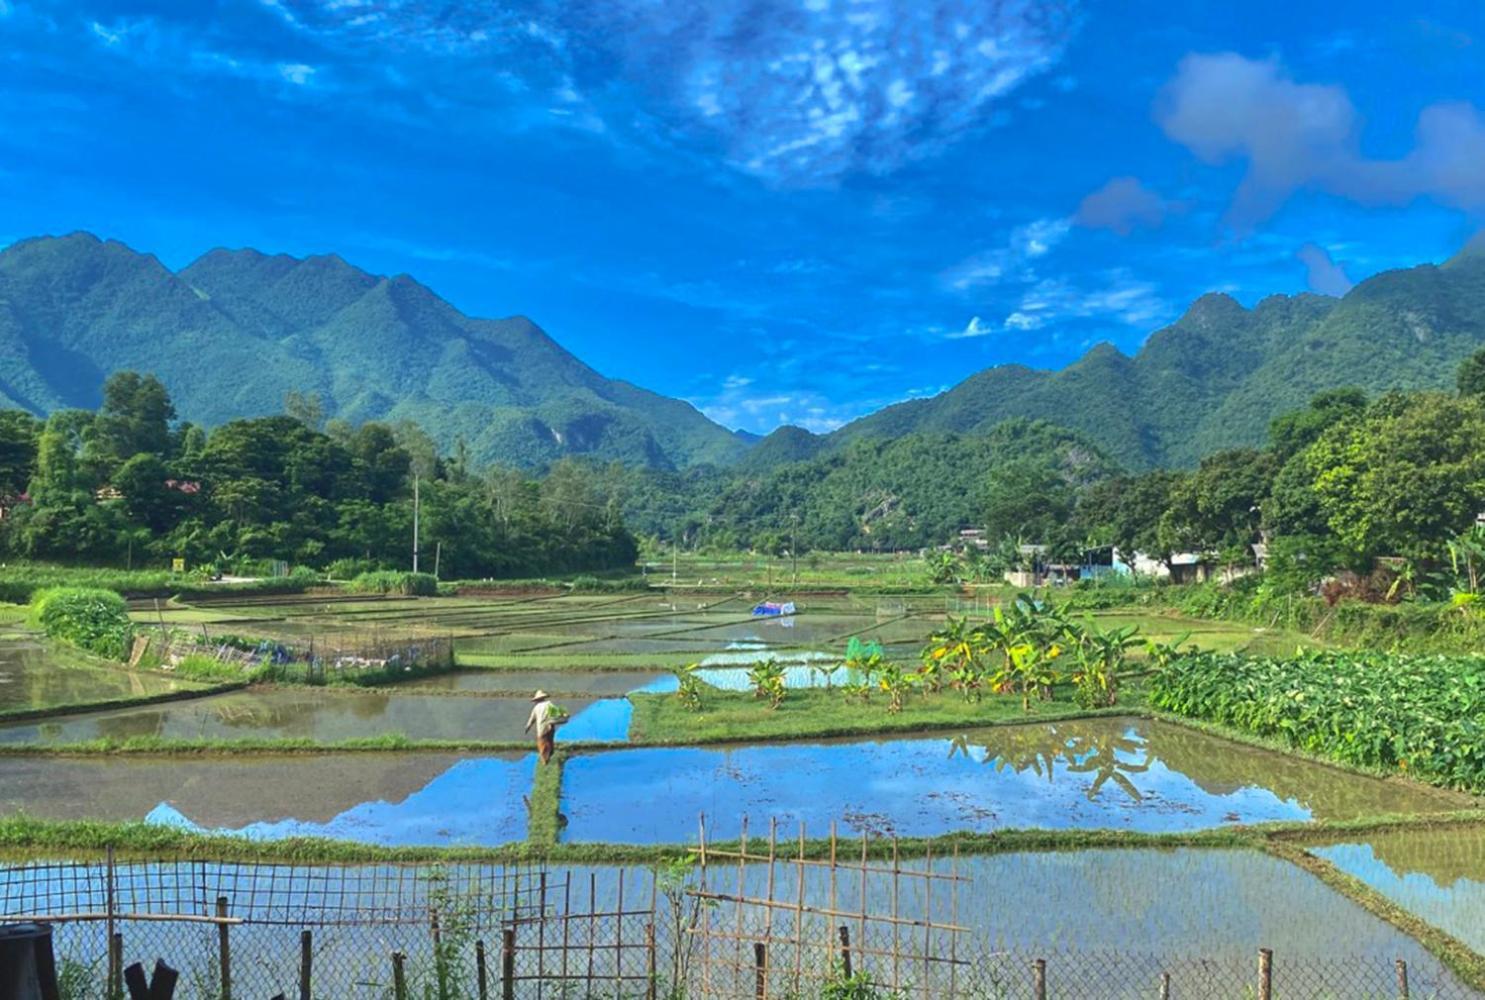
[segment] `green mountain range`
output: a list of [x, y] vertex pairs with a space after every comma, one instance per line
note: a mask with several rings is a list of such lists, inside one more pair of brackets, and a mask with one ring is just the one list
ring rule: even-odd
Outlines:
[[914, 432], [979, 433], [1011, 417], [1041, 419], [1082, 432], [1130, 469], [1194, 465], [1202, 456], [1220, 448], [1263, 443], [1272, 417], [1302, 407], [1318, 390], [1352, 385], [1371, 391], [1452, 386], [1461, 360], [1485, 344], [1485, 244], [1478, 240], [1448, 263], [1384, 272], [1366, 280], [1339, 299], [1310, 294], [1268, 297], [1249, 310], [1224, 293], [1203, 295], [1177, 322], [1153, 334], [1132, 358], [1104, 343], [1061, 371], [1046, 371], [1010, 364], [981, 371], [939, 396], [891, 405], [820, 439], [794, 428], [782, 428], [756, 446], [748, 461], [768, 452], [809, 458], [858, 439], [891, 438]]
[[96, 406], [103, 377], [122, 368], [157, 374], [167, 385], [183, 418], [211, 426], [239, 417], [280, 412], [289, 391], [319, 394], [327, 415], [354, 421], [412, 419], [449, 449], [461, 438], [475, 461], [538, 465], [569, 454], [660, 469], [735, 465], [745, 476], [829, 455], [856, 441], [896, 439], [908, 434], [982, 434], [1011, 417], [1042, 420], [1077, 431], [1127, 468], [1186, 465], [1219, 448], [1260, 443], [1273, 416], [1301, 406], [1318, 390], [1349, 384], [1374, 391], [1450, 385], [1459, 361], [1485, 343], [1485, 246], [1478, 242], [1447, 263], [1377, 274], [1338, 299], [1315, 295], [1271, 296], [1249, 310], [1222, 293], [1202, 296], [1179, 321], [1153, 334], [1132, 358], [1105, 343], [1058, 372], [1007, 364], [977, 373], [939, 396], [895, 404], [822, 437], [788, 426], [760, 439], [719, 427], [689, 404], [601, 376], [523, 317], [496, 320], [469, 318], [411, 278], [371, 276], [335, 256], [268, 256], [252, 250], [214, 250], [177, 273], [121, 244], [82, 234], [22, 241], [0, 252], [0, 404], [46, 413], [59, 408]]
[[574, 453], [659, 468], [731, 463], [748, 451], [749, 441], [709, 421], [691, 405], [597, 374], [523, 317], [495, 320], [469, 318], [408, 276], [377, 277], [332, 256], [268, 256], [252, 250], [214, 250], [177, 273], [120, 243], [82, 234], [22, 241], [0, 252], [0, 407], [18, 407], [42, 414], [61, 408], [97, 406], [102, 379], [119, 368], [154, 373], [166, 383], [182, 418], [210, 426], [236, 418], [281, 412], [288, 392], [318, 393], [327, 415], [357, 421], [411, 419], [424, 427], [447, 449], [461, 437], [475, 460], [534, 465]]

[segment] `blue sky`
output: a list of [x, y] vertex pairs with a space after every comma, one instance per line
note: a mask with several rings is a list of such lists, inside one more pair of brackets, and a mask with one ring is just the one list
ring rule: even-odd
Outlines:
[[1006, 0], [847, 2], [843, 0], [562, 0], [501, 4], [421, 0], [250, 0], [104, 4], [0, 0], [0, 241], [87, 228], [182, 266], [215, 245], [305, 254], [332, 251], [376, 273], [409, 272], [471, 315], [528, 315], [595, 369], [695, 403], [723, 424], [763, 432], [787, 421], [823, 431], [894, 400], [940, 391], [983, 367], [1010, 362], [1057, 368], [1104, 339], [1129, 352], [1205, 290], [1226, 290], [1243, 302], [1312, 288], [1334, 294], [1380, 270], [1446, 258], [1485, 223], [1485, 6], [1473, 0], [1428, 3]]

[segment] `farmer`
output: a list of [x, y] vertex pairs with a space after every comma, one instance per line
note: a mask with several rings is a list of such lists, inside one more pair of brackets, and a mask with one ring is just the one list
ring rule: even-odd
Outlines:
[[540, 760], [543, 764], [549, 761], [554, 751], [555, 733], [558, 723], [556, 710], [545, 691], [537, 690], [531, 700], [534, 704], [524, 731], [529, 733], [534, 725], [537, 729], [537, 746]]

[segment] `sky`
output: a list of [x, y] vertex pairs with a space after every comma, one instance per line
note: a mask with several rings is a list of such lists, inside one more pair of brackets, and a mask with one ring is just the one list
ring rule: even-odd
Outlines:
[[536, 0], [514, 4], [449, 0], [203, 0], [118, 3], [0, 0], [0, 242], [82, 229], [125, 242], [177, 269], [218, 245], [297, 254], [333, 252], [376, 274], [409, 273], [472, 316], [526, 315], [599, 372], [691, 401], [720, 424], [761, 433], [787, 422], [823, 432], [896, 400], [938, 393], [982, 368], [1008, 363], [1060, 368], [1103, 340], [1129, 353], [1206, 291], [1226, 291], [1248, 306], [1269, 294], [1338, 293], [1382, 270], [1444, 260], [1485, 224], [1485, 5], [1476, 0], [1315, 2], [1202, 0]]

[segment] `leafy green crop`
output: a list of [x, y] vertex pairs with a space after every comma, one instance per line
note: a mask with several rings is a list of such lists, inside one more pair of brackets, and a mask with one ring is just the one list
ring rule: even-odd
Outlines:
[[58, 587], [39, 591], [32, 600], [31, 615], [49, 636], [114, 659], [122, 659], [126, 655], [132, 635], [132, 628], [123, 599], [112, 590], [75, 587]]
[[1485, 792], [1485, 656], [1428, 656], [1326, 651], [1285, 659], [1253, 658], [1229, 654], [1193, 654], [1175, 659], [1151, 680], [1150, 703], [1171, 712], [1227, 724], [1351, 764], [1398, 769], [1436, 783]]

